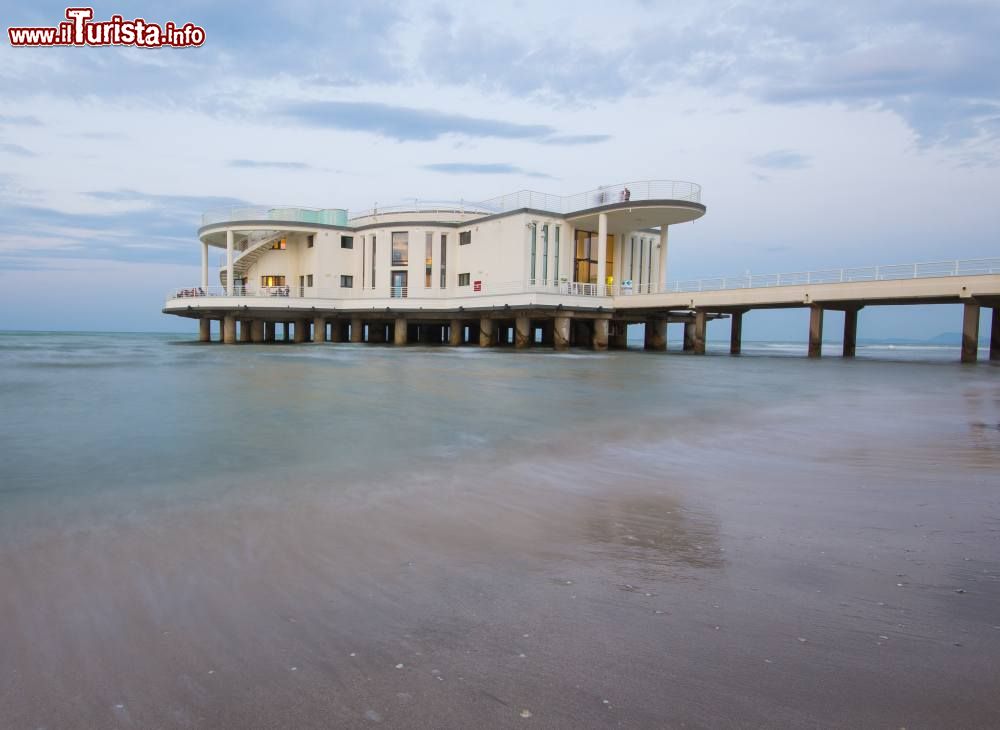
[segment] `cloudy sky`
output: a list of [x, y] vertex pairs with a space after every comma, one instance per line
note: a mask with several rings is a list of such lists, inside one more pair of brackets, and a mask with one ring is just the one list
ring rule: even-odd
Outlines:
[[[1000, 8], [996, 0], [641, 2], [405, 3], [367, 2], [143, 3], [95, 3], [97, 20], [116, 15], [203, 25], [208, 39], [201, 49], [23, 48], [0, 47], [0, 328], [190, 330], [190, 323], [159, 315], [166, 289], [198, 281], [197, 227], [203, 210], [244, 202], [359, 208], [414, 199], [482, 199], [524, 188], [566, 194], [627, 180], [670, 178], [702, 183], [707, 216], [672, 233], [670, 279], [994, 256], [1000, 251]], [[953, 307], [864, 311], [860, 335], [918, 337], [960, 329]], [[2, 26], [54, 25], [64, 18], [65, 4], [36, 1], [0, 4]], [[747, 335], [804, 336], [803, 312], [750, 314]]]

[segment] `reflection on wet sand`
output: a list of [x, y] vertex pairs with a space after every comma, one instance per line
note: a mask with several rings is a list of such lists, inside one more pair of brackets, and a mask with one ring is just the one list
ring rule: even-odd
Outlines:
[[653, 569], [683, 567], [698, 569], [718, 569], [724, 567], [724, 552], [720, 545], [718, 524], [711, 516], [701, 511], [686, 508], [679, 499], [667, 495], [613, 496], [591, 502], [585, 518], [584, 537], [593, 554], [628, 564], [628, 568], [646, 573], [662, 574], [666, 572]]

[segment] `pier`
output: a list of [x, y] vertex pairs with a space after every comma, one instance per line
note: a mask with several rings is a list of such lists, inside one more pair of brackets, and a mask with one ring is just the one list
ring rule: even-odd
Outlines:
[[218, 319], [221, 341], [228, 344], [273, 342], [472, 345], [482, 347], [548, 347], [558, 351], [580, 346], [600, 350], [626, 348], [627, 325], [640, 324], [645, 327], [644, 349], [655, 351], [667, 350], [666, 324], [683, 323], [685, 352], [705, 353], [709, 322], [722, 319], [730, 321], [730, 353], [740, 354], [744, 318], [761, 309], [800, 308], [809, 310], [808, 357], [823, 355], [824, 312], [844, 312], [842, 356], [855, 356], [859, 316], [865, 308], [880, 306], [942, 304], [963, 304], [961, 362], [977, 360], [981, 309], [992, 309], [989, 358], [1000, 361], [1000, 258], [679, 281], [637, 291], [633, 287], [563, 284], [542, 286], [521, 282], [482, 287], [461, 297], [443, 297], [421, 290], [389, 290], [389, 296], [311, 296], [292, 288], [285, 292], [228, 291], [223, 287], [178, 290], [170, 293], [163, 312], [200, 320], [200, 340], [210, 341], [210, 321]]

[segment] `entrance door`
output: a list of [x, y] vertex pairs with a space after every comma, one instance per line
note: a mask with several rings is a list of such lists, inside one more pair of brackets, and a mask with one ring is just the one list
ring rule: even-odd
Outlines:
[[392, 271], [391, 288], [391, 296], [404, 298], [407, 297], [407, 278], [408, 271]]

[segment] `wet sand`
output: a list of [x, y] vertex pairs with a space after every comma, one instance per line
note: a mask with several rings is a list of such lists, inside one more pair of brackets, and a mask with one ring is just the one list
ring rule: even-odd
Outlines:
[[428, 456], [416, 473], [385, 467], [374, 479], [323, 489], [330, 475], [314, 474], [275, 492], [207, 489], [204, 501], [165, 505], [91, 524], [40, 526], [1, 543], [0, 556], [0, 724], [6, 728], [652, 727], [987, 728], [1000, 726], [1000, 390], [987, 386], [971, 391], [964, 404], [923, 396], [932, 419], [900, 393], [861, 412], [858, 408], [762, 409], [663, 436], [653, 422], [622, 420], [598, 433], [570, 428], [519, 450]]

